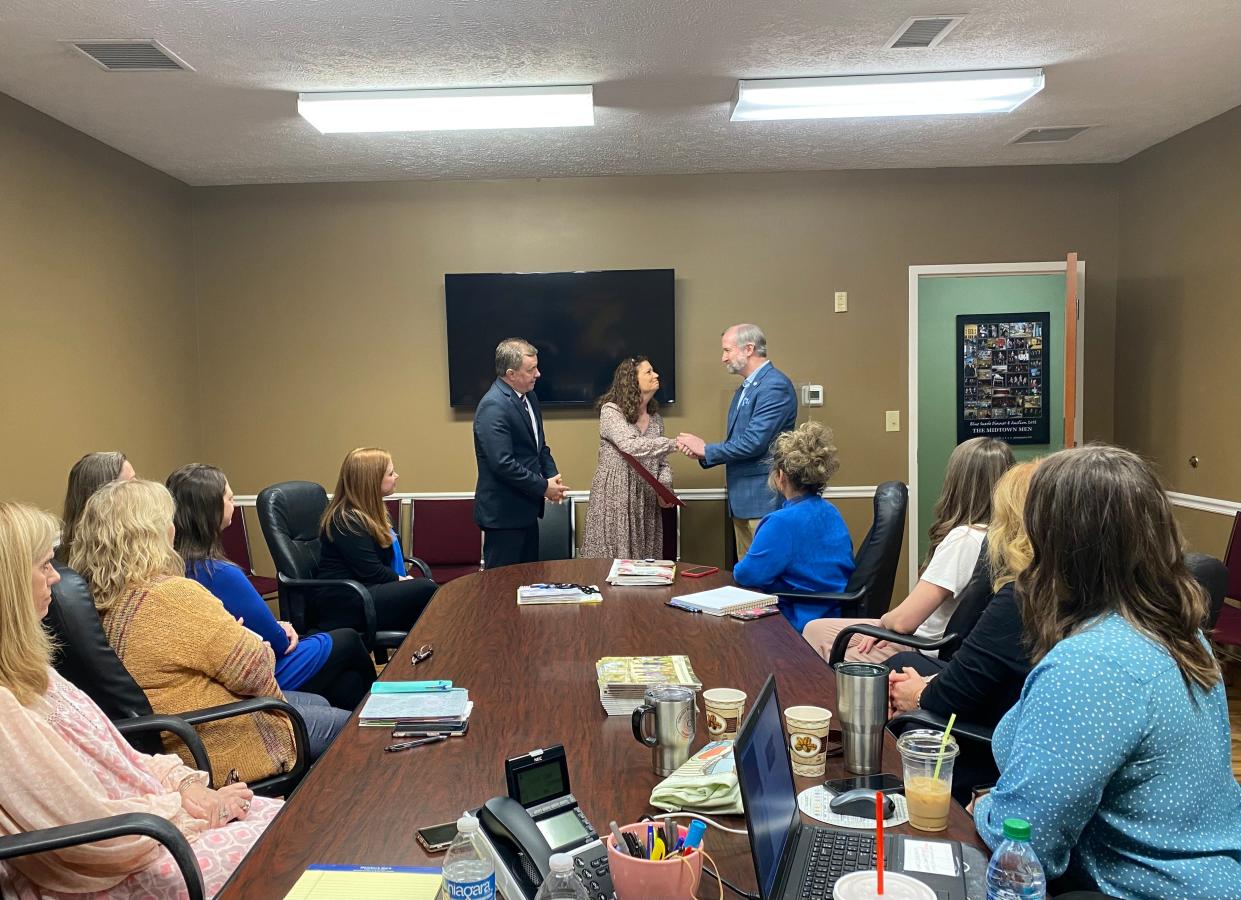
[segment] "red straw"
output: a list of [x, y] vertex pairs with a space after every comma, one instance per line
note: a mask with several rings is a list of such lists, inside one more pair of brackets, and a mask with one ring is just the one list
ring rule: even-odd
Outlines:
[[876, 792], [876, 893], [881, 896], [884, 894], [884, 838], [883, 834], [884, 822], [884, 796], [882, 792]]

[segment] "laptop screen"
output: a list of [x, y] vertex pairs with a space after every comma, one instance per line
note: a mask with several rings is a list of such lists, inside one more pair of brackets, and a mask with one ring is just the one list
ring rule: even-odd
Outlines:
[[734, 748], [739, 779], [761, 898], [771, 898], [786, 846], [800, 818], [797, 806], [795, 785], [776, 692], [774, 676], [769, 677], [757, 701], [739, 734]]

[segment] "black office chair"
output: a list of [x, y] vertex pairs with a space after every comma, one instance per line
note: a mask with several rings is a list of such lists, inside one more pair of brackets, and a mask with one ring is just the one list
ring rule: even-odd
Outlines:
[[189, 900], [205, 900], [206, 892], [196, 857], [186, 838], [167, 820], [150, 813], [129, 813], [67, 825], [0, 837], [0, 860], [9, 859], [107, 840], [128, 835], [139, 835], [154, 839], [168, 850], [184, 879]]
[[855, 569], [843, 592], [781, 592], [780, 597], [794, 602], [801, 600], [829, 601], [839, 603], [842, 617], [877, 618], [888, 609], [894, 585], [896, 571], [904, 538], [908, 493], [906, 485], [898, 481], [889, 481], [878, 485], [874, 497], [872, 526], [855, 552]]
[[301, 715], [289, 703], [273, 698], [252, 698], [205, 709], [180, 712], [174, 715], [154, 715], [149, 701], [107, 641], [87, 583], [75, 570], [56, 564], [61, 580], [52, 590], [53, 598], [46, 621], [56, 646], [53, 664], [59, 673], [90, 696], [136, 750], [150, 754], [166, 753], [158, 736], [162, 731], [174, 734], [186, 744], [197, 768], [211, 774], [208, 756], [194, 726], [256, 712], [276, 712], [287, 716], [294, 730], [296, 754], [293, 769], [249, 784], [255, 792], [269, 796], [287, 795], [299, 783], [306, 770], [307, 731]]
[[[320, 521], [328, 502], [325, 489], [317, 483], [302, 481], [288, 481], [269, 486], [258, 494], [256, 506], [261, 528], [277, 570], [281, 616], [292, 624], [300, 635], [314, 630], [316, 600], [326, 592], [330, 599], [321, 602], [347, 603], [357, 607], [358, 632], [379, 663], [386, 662], [387, 651], [400, 646], [409, 632], [396, 630], [377, 631], [374, 602], [368, 589], [357, 581], [349, 579], [318, 579], [314, 576], [321, 556]], [[425, 577], [431, 578], [430, 569], [422, 560], [407, 557], [407, 564], [418, 568]]]
[[539, 559], [543, 561], [571, 559], [573, 557], [574, 539], [573, 502], [567, 499], [559, 504], [548, 502], [544, 503], [544, 515], [539, 521]]

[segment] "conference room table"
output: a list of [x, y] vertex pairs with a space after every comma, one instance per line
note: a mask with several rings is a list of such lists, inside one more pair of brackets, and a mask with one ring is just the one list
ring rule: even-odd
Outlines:
[[[744, 690], [752, 703], [770, 672], [775, 674], [782, 705], [815, 704], [836, 711], [835, 678], [824, 662], [780, 615], [749, 621], [686, 612], [666, 605], [668, 598], [733, 583], [727, 571], [694, 580], [679, 576], [671, 587], [612, 587], [605, 583], [609, 560], [570, 560], [513, 566], [466, 576], [442, 586], [410, 635], [385, 668], [381, 680], [446, 679], [469, 690], [474, 707], [466, 735], [396, 753], [383, 752], [393, 741], [390, 728], [357, 727], [356, 715], [311, 771], [221, 892], [219, 898], [282, 898], [309, 865], [441, 866], [444, 854], [429, 854], [415, 841], [416, 828], [453, 820], [492, 797], [505, 794], [504, 759], [560, 743], [566, 748], [572, 791], [595, 828], [605, 834], [610, 820], [626, 823], [661, 811], [649, 806], [650, 791], [662, 779], [652, 772], [652, 752], [634, 739], [629, 716], [606, 716], [599, 699], [594, 665], [600, 657], [686, 654], [704, 688], [729, 687]], [[757, 887], [747, 837], [708, 829], [705, 845], [725, 878], [752, 892]], [[602, 603], [581, 605], [516, 606], [517, 587], [539, 582], [595, 584], [602, 588]], [[945, 837], [981, 847], [969, 816], [954, 802]], [[900, 773], [900, 763], [893, 739], [885, 734], [883, 771]], [[845, 776], [840, 756], [827, 759], [827, 778]], [[414, 666], [412, 652], [430, 642], [434, 655]], [[722, 825], [745, 829], [744, 816], [720, 816]], [[707, 741], [704, 717], [700, 715], [695, 750]], [[799, 792], [819, 780], [796, 777]], [[898, 833], [919, 834], [906, 825], [893, 829]], [[716, 894], [704, 884], [702, 896]]]

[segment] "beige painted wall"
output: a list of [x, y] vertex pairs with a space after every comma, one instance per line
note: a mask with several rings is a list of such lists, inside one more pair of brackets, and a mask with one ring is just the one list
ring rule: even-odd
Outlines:
[[[1237, 405], [1241, 376], [1241, 265], [1238, 239], [1241, 229], [1241, 107], [1170, 139], [1121, 165], [1121, 278], [1117, 292], [1115, 431], [1116, 440], [1156, 460], [1170, 490], [1241, 502], [1241, 406]], [[1187, 511], [1182, 515], [1191, 544], [1205, 552], [1223, 553], [1231, 525], [1230, 517]], [[1197, 469], [1187, 463], [1193, 454], [1201, 459]]]
[[0, 467], [0, 498], [23, 499], [59, 512], [69, 466], [87, 450], [123, 449], [141, 472], [160, 477], [198, 453], [197, 375], [190, 230], [191, 188], [0, 94], [0, 384], [4, 384], [4, 465]]

